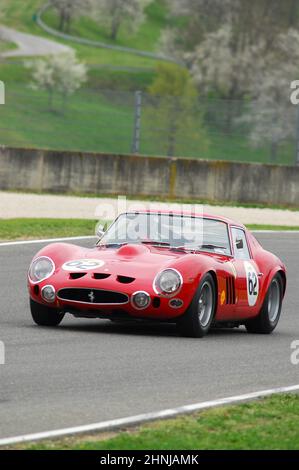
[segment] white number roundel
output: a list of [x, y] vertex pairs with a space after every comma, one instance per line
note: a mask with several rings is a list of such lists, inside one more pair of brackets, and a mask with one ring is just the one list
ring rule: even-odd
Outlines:
[[259, 281], [257, 273], [254, 267], [251, 263], [245, 261], [244, 263], [245, 267], [247, 283], [247, 287], [248, 303], [251, 307], [255, 306], [258, 298], [259, 292]]
[[102, 267], [105, 263], [101, 260], [91, 259], [81, 259], [79, 260], [73, 260], [65, 263], [62, 267], [63, 270], [67, 271], [71, 271], [75, 272], [80, 271], [85, 271], [95, 269]]

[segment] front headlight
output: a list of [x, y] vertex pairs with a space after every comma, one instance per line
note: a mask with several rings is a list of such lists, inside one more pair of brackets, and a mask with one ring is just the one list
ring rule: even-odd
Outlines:
[[169, 268], [163, 271], [156, 276], [154, 283], [154, 289], [156, 293], [164, 295], [172, 295], [178, 292], [181, 287], [183, 282], [182, 277], [180, 273], [174, 269]]
[[34, 283], [40, 282], [50, 277], [53, 273], [55, 269], [55, 267], [54, 263], [50, 258], [46, 257], [40, 257], [36, 259], [32, 262], [32, 263], [29, 270], [29, 276], [30, 280]]

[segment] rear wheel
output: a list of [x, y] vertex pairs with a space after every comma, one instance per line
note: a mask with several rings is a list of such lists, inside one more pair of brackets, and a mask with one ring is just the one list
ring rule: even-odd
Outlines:
[[279, 321], [281, 312], [283, 296], [283, 285], [281, 277], [278, 273], [272, 280], [267, 293], [264, 303], [258, 316], [254, 319], [250, 320], [245, 324], [246, 328], [249, 333], [265, 334], [269, 334], [273, 332], [277, 325]]
[[62, 313], [58, 310], [52, 307], [49, 307], [38, 303], [30, 299], [30, 304], [31, 314], [34, 321], [37, 325], [44, 326], [58, 326], [64, 317], [64, 313]]
[[202, 280], [190, 305], [184, 316], [179, 320], [177, 324], [180, 334], [184, 336], [201, 338], [207, 334], [214, 318], [216, 306], [216, 290], [213, 278], [209, 273]]

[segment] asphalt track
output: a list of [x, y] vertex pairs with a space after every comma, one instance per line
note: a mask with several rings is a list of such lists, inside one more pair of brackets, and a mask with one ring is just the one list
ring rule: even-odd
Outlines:
[[[292, 341], [299, 339], [298, 233], [265, 233], [257, 235], [263, 246], [279, 255], [288, 267], [288, 288], [281, 320], [275, 333], [270, 336], [248, 335], [244, 329], [212, 331], [204, 340], [179, 338], [173, 325], [113, 324], [108, 321], [90, 320], [77, 320], [66, 316], [59, 329], [45, 329], [35, 326], [30, 318], [26, 286], [26, 272], [32, 256], [43, 245], [39, 244], [0, 246], [0, 283], [1, 287], [0, 328], [0, 340], [6, 344], [6, 365], [0, 365], [0, 438], [75, 426], [161, 410], [218, 398], [299, 383], [299, 366], [292, 365], [290, 359]], [[91, 246], [91, 240], [77, 242], [86, 246]]]

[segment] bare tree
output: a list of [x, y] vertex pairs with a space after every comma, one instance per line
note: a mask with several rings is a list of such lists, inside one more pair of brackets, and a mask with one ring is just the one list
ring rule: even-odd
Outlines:
[[110, 24], [110, 37], [112, 40], [116, 40], [121, 26], [123, 23], [127, 23], [133, 31], [139, 28], [145, 18], [145, 8], [153, 0], [93, 0], [93, 14], [100, 23], [104, 25]]
[[84, 13], [88, 14], [88, 8], [91, 4], [91, 0], [50, 0], [50, 4], [56, 9], [59, 15], [59, 30], [69, 32], [72, 19], [76, 16], [79, 16]]

